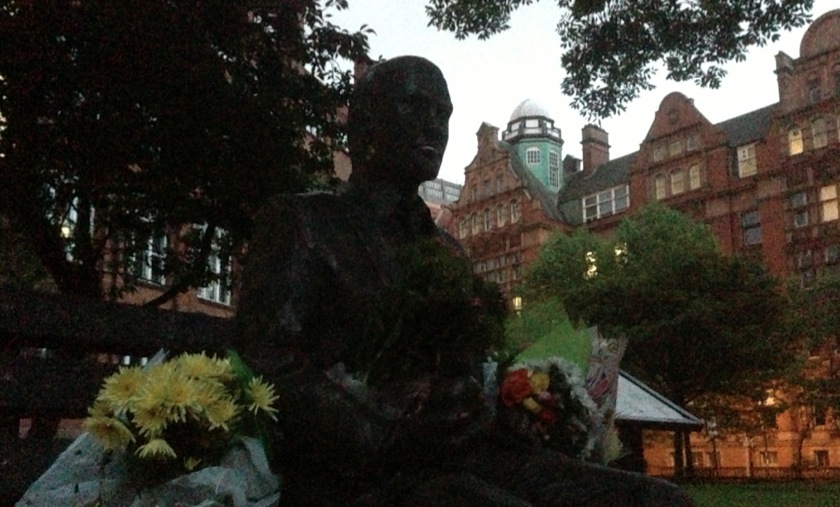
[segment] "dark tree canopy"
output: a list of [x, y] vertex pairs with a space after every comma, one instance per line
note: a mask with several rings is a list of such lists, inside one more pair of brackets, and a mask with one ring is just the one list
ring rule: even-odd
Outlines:
[[[777, 40], [780, 32], [804, 25], [813, 6], [813, 0], [715, 0], [690, 2], [669, 0], [557, 0], [560, 10], [557, 28], [563, 53], [560, 61], [566, 72], [561, 86], [564, 93], [572, 98], [572, 106], [591, 118], [605, 118], [621, 112], [643, 90], [652, 89], [651, 80], [658, 64], [664, 65], [669, 79], [678, 81], [691, 80], [702, 86], [717, 88], [726, 72], [721, 66], [730, 61], [742, 61], [751, 47]], [[453, 32], [459, 38], [475, 35], [484, 39], [507, 29], [511, 13], [518, 8], [531, 4], [535, 0], [429, 0], [427, 10], [432, 26]]]
[[614, 239], [602, 239], [586, 232], [558, 236], [544, 247], [527, 280], [529, 291], [559, 296], [572, 320], [600, 327], [610, 333], [624, 333], [630, 338], [623, 365], [678, 403], [684, 404], [711, 394], [751, 394], [762, 397], [764, 382], [777, 378], [790, 359], [782, 328], [785, 300], [776, 280], [765, 272], [761, 266], [743, 258], [720, 254], [710, 229], [675, 211], [654, 203], [620, 223]]
[[[269, 195], [302, 190], [313, 183], [315, 175], [332, 169], [330, 142], [342, 142], [335, 112], [348, 100], [350, 75], [336, 66], [337, 60], [362, 58], [368, 49], [365, 34], [347, 32], [333, 25], [318, 0], [230, 1], [140, 0], [1, 0], [0, 5], [0, 80], [5, 127], [0, 142], [0, 166], [5, 182], [0, 191], [0, 211], [29, 244], [62, 292], [100, 297], [102, 273], [125, 270], [125, 262], [154, 230], [198, 223], [197, 233], [183, 235], [189, 246], [185, 251], [168, 251], [165, 266], [176, 292], [209, 280], [206, 259], [219, 228], [226, 232], [223, 249], [229, 252], [247, 238], [254, 209]], [[328, 0], [324, 7], [346, 8], [345, 0]]]

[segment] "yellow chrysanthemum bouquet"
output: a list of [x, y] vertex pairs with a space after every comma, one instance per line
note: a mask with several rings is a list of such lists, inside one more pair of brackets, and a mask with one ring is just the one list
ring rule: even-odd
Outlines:
[[253, 375], [236, 354], [232, 352], [225, 358], [210, 357], [204, 354], [183, 354], [170, 360], [152, 361], [146, 366], [123, 367], [105, 381], [85, 421], [85, 428], [106, 451], [124, 451], [129, 460], [143, 465], [156, 476], [171, 476], [216, 464], [234, 436], [264, 437], [264, 428], [276, 411], [273, 405], [277, 398], [272, 385]]

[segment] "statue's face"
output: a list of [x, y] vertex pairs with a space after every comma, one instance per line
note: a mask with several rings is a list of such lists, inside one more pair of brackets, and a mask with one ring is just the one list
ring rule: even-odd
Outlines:
[[398, 71], [382, 77], [386, 81], [371, 108], [370, 143], [369, 167], [383, 178], [413, 185], [436, 178], [448, 140], [448, 123], [453, 109], [445, 80], [437, 68], [430, 65], [408, 65]]

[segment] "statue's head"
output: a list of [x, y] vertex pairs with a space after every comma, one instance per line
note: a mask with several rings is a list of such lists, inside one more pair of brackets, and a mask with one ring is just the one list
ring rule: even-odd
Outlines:
[[372, 67], [357, 81], [349, 113], [349, 142], [354, 174], [363, 174], [406, 187], [418, 185], [437, 176], [448, 139], [448, 123], [452, 107], [446, 82], [439, 68], [426, 59], [412, 56], [403, 56], [380, 63]]

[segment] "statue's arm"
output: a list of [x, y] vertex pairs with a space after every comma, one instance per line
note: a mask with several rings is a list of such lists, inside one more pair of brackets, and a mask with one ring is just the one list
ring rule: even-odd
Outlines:
[[274, 201], [257, 219], [258, 224], [243, 272], [243, 290], [237, 319], [239, 332], [237, 349], [256, 372], [275, 384], [279, 398], [277, 402], [279, 425], [283, 435], [277, 452], [291, 452], [344, 467], [354, 462], [356, 466], [378, 454], [386, 435], [386, 424], [373, 409], [330, 380], [326, 373], [325, 352], [332, 337], [328, 326], [330, 299], [337, 297], [332, 269], [320, 254], [318, 233], [310, 222], [313, 211], [304, 208], [298, 198], [281, 198]]

